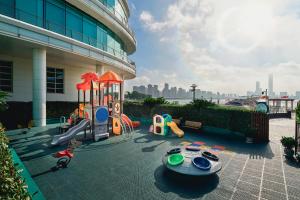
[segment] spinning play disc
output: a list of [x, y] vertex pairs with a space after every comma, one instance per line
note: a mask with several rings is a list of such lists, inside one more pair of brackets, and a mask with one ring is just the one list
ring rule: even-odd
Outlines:
[[211, 168], [211, 164], [209, 160], [203, 157], [197, 157], [193, 158], [192, 162], [196, 168], [197, 167], [198, 169], [205, 170], [209, 170]]
[[189, 151], [200, 151], [200, 150], [199, 146], [193, 146], [189, 145], [191, 146], [186, 146], [185, 149]]
[[168, 157], [168, 161], [167, 159], [168, 164], [173, 165], [171, 166], [176, 166], [182, 164], [184, 160], [184, 156], [181, 154], [173, 154], [169, 156]]
[[181, 152], [181, 149], [179, 148], [175, 148], [170, 150], [166, 153], [170, 155], [172, 154], [176, 154]]
[[208, 159], [214, 161], [219, 161], [219, 158], [215, 155], [209, 152], [206, 151], [202, 153], [202, 157], [203, 156]]

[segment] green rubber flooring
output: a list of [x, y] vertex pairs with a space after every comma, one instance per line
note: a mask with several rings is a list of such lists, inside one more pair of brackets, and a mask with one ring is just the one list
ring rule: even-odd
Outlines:
[[[291, 126], [282, 127], [276, 120], [270, 127], [271, 141], [267, 144], [247, 144], [243, 141], [226, 136], [207, 133], [186, 133], [184, 138], [180, 139], [174, 136], [156, 136], [148, 133], [148, 127], [138, 128], [130, 139], [123, 136], [110, 138], [106, 140], [97, 142], [85, 141], [80, 147], [75, 150], [75, 155], [68, 168], [55, 171], [50, 171], [57, 161], [51, 154], [65, 148], [64, 146], [50, 148], [51, 137], [58, 132], [54, 125], [43, 128], [34, 128], [25, 134], [20, 130], [7, 132], [11, 140], [11, 145], [17, 152], [42, 192], [46, 199], [93, 199], [108, 200], [113, 199], [140, 200], [147, 199], [151, 200], [170, 199], [174, 200], [181, 199], [215, 199], [219, 200], [226, 199], [300, 199], [300, 170], [298, 165], [285, 161], [279, 141], [281, 134], [293, 134]], [[167, 171], [162, 164], [162, 155], [172, 147], [191, 143], [196, 141], [202, 143], [202, 147], [217, 152], [223, 164], [223, 169], [216, 175], [204, 178], [187, 177]]]

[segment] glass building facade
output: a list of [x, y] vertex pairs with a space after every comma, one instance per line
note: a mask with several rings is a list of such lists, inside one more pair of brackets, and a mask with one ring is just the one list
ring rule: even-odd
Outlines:
[[[74, 7], [68, 3], [62, 0], [0, 0], [0, 14], [2, 14], [46, 29], [88, 44], [114, 55], [125, 60], [127, 59], [127, 55], [124, 49], [124, 44], [118, 36], [102, 23], [89, 16], [82, 11]], [[127, 20], [127, 18], [123, 9], [118, 0], [98, 0], [102, 3], [114, 11], [118, 10], [118, 13], [122, 13], [120, 17]]]

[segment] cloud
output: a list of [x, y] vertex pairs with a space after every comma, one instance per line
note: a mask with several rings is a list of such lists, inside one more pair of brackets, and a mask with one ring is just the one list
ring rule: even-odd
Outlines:
[[[300, 20], [296, 9], [291, 9], [295, 7], [295, 1], [289, 0], [284, 1], [276, 0], [270, 0], [252, 1], [248, 0], [242, 1], [228, 0], [224, 1], [214, 0], [178, 0], [169, 5], [166, 12], [160, 19], [156, 19], [149, 11], [142, 11], [139, 18], [141, 23], [146, 30], [152, 32], [158, 36], [158, 40], [162, 43], [167, 43], [179, 52], [177, 56], [185, 65], [181, 71], [176, 71], [176, 75], [189, 70], [190, 76], [181, 81], [187, 83], [189, 79], [197, 81], [203, 88], [215, 91], [237, 92], [245, 94], [247, 90], [254, 89], [255, 81], [262, 81], [264, 87], [267, 86], [267, 78], [269, 73], [274, 73], [274, 78], [275, 90], [279, 92], [283, 90], [293, 92], [300, 89], [296, 83], [300, 68], [300, 58], [299, 54], [300, 44]], [[150, 78], [150, 82], [155, 82], [158, 78], [148, 76], [148, 74], [142, 74]], [[162, 65], [160, 69], [164, 69]], [[178, 75], [177, 78], [182, 78]]]

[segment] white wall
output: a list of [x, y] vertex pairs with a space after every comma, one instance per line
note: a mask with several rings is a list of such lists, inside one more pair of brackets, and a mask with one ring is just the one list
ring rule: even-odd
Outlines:
[[[10, 95], [8, 100], [11, 101], [26, 101], [24, 102], [32, 101], [32, 59], [25, 59], [17, 57], [2, 55], [0, 55], [0, 60], [13, 61], [13, 92], [8, 94]], [[76, 84], [81, 82], [80, 75], [86, 72], [92, 72], [90, 71], [96, 72], [96, 66], [83, 66], [85, 67], [69, 66], [64, 64], [60, 64], [57, 62], [47, 62], [47, 66], [51, 67], [60, 68], [64, 69], [64, 74], [65, 78], [64, 82], [64, 94], [59, 94], [47, 93], [47, 101], [77, 101], [77, 95]]]

